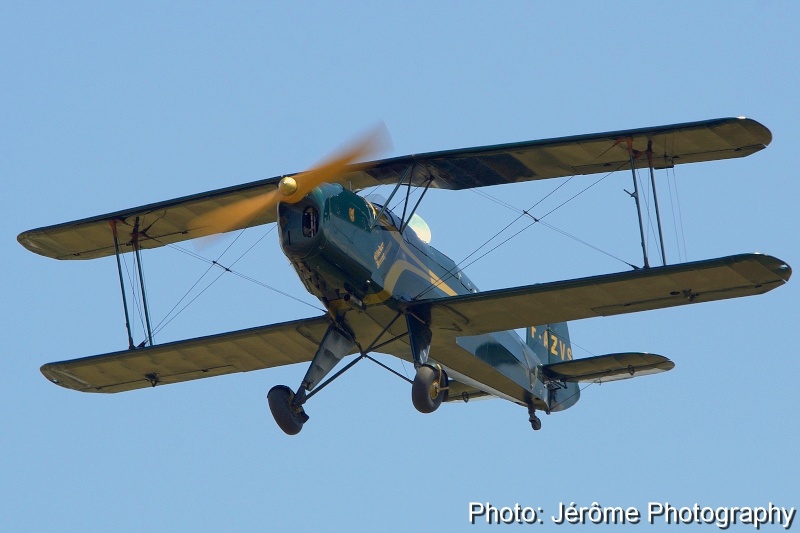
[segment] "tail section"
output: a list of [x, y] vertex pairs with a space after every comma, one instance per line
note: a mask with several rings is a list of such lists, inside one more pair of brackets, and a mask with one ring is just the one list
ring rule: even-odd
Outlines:
[[556, 323], [544, 325], [528, 327], [526, 331], [526, 343], [532, 350], [542, 366], [537, 370], [538, 379], [544, 382], [547, 389], [547, 396], [545, 400], [551, 412], [559, 411], [569, 408], [577, 402], [580, 396], [580, 391], [577, 383], [570, 383], [554, 380], [540, 370], [552, 364], [569, 362], [573, 361], [573, 356], [567, 323]]
[[527, 327], [526, 342], [539, 359], [542, 364], [549, 364], [560, 362], [571, 361], [573, 358], [567, 322], [558, 323], [538, 326]]

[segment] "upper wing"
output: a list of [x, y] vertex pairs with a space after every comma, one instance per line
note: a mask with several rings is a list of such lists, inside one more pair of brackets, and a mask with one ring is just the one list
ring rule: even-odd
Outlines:
[[429, 308], [432, 328], [439, 336], [468, 336], [527, 327], [534, 324], [548, 324], [599, 316], [606, 316], [765, 293], [786, 282], [791, 274], [791, 268], [779, 259], [766, 255], [745, 254], [729, 257], [585, 278], [526, 286], [437, 299], [413, 304], [418, 307]]
[[[464, 149], [398, 157], [360, 166], [347, 174], [345, 181], [355, 190], [383, 184], [396, 184], [413, 163], [410, 183], [448, 189], [461, 189], [585, 174], [615, 171], [630, 165], [627, 140], [631, 141], [637, 167], [647, 167], [646, 150], [650, 147], [655, 168], [667, 168], [679, 164], [747, 156], [764, 148], [772, 140], [769, 130], [758, 122], [743, 118], [726, 118], [699, 122]], [[138, 225], [140, 247], [150, 248], [207, 235], [211, 232], [208, 228], [198, 227], [196, 221], [198, 216], [223, 206], [273, 190], [282, 177], [268, 179], [25, 232], [18, 236], [18, 241], [32, 252], [58, 259], [90, 259], [114, 254], [114, 248], [110, 223], [115, 221], [123, 251], [130, 251], [132, 230]], [[269, 210], [240, 227], [253, 226], [274, 222], [276, 213]]]
[[232, 373], [273, 367], [312, 360], [330, 322], [327, 316], [311, 318], [143, 348], [47, 364], [40, 369], [51, 382], [68, 388], [85, 392], [119, 392], [146, 387], [157, 384], [167, 384]]
[[711, 120], [647, 128], [600, 133], [414, 155], [382, 161], [364, 171], [380, 183], [396, 183], [411, 162], [415, 164], [412, 183], [420, 186], [431, 180], [434, 188], [461, 189], [578, 175], [610, 172], [630, 167], [630, 154], [627, 141], [631, 141], [637, 169], [648, 167], [647, 150], [651, 150], [653, 167], [657, 169], [670, 168], [677, 164], [701, 162], [747, 156], [763, 149], [771, 142], [771, 133], [765, 126], [751, 119], [741, 118], [724, 118]]

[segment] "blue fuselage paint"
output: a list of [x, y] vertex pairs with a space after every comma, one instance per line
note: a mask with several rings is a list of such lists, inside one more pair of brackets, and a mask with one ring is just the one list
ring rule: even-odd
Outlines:
[[[341, 304], [343, 300], [358, 302], [363, 306], [358, 311], [372, 317], [376, 323], [386, 322], [386, 315], [377, 312], [388, 308], [400, 313], [412, 303], [439, 298], [478, 292], [476, 287], [451, 259], [420, 239], [411, 228], [400, 229], [401, 220], [388, 208], [377, 221], [376, 217], [381, 206], [374, 206], [362, 197], [334, 184], [323, 184], [297, 204], [280, 204], [278, 222], [281, 246], [309, 292], [321, 300], [334, 318], [358, 337], [359, 332], [348, 315], [353, 308]], [[456, 337], [456, 343], [466, 357], [473, 357], [484, 363], [482, 373], [464, 376], [476, 384], [484, 385], [486, 372], [496, 372], [525, 390], [525, 399], [509, 398], [520, 403], [528, 403], [543, 409], [548, 408], [548, 391], [537, 368], [545, 362], [514, 331], [502, 331], [478, 336]], [[573, 401], [560, 406], [559, 410], [572, 405]], [[431, 353], [431, 358], [436, 361], [436, 353]]]

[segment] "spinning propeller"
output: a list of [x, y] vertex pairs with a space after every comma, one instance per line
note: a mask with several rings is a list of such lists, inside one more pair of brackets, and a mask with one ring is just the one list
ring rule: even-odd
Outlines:
[[350, 171], [367, 168], [370, 164], [354, 165], [365, 159], [374, 159], [377, 154], [385, 150], [392, 144], [386, 126], [383, 123], [319, 164], [307, 171], [295, 175], [282, 178], [274, 190], [221, 207], [196, 218], [194, 223], [209, 233], [223, 233], [246, 225], [263, 211], [277, 208], [278, 202], [297, 203], [316, 187], [324, 183], [337, 183]]

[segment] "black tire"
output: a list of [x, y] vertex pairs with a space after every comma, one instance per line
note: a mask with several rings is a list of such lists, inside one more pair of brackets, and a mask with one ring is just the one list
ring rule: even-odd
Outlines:
[[297, 413], [294, 412], [291, 403], [294, 398], [294, 392], [287, 386], [279, 385], [274, 387], [268, 392], [267, 397], [271, 413], [280, 429], [288, 435], [295, 435], [299, 433], [303, 426], [305, 420]]
[[538, 417], [531, 420], [531, 424], [534, 431], [537, 431], [541, 429], [542, 425], [541, 421]]
[[412, 386], [412, 402], [415, 408], [420, 412], [426, 414], [434, 412], [440, 406], [446, 395], [447, 379], [446, 374], [433, 366], [427, 364], [421, 366], [417, 371]]

